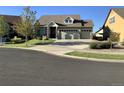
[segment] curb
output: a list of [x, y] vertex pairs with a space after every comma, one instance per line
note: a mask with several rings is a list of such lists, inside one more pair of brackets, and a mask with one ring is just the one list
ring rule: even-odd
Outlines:
[[41, 51], [45, 53], [46, 53], [57, 56], [69, 58], [76, 59], [84, 60], [93, 61], [100, 62], [104, 62], [117, 63], [124, 63], [124, 60], [118, 60], [104, 59], [98, 59], [94, 58], [82, 57], [75, 56], [67, 55], [63, 55], [55, 54], [45, 51]]
[[[124, 60], [119, 60], [105, 59], [98, 59], [94, 58], [82, 57], [74, 56], [62, 54], [57, 54], [49, 52], [45, 50], [39, 50], [28, 48], [12, 47], [14, 48], [11, 49], [20, 49], [31, 50], [35, 51], [42, 52], [53, 55], [63, 57], [75, 59], [86, 60], [100, 62], [104, 62], [117, 63], [124, 63]], [[70, 52], [71, 52], [71, 51], [70, 50]]]

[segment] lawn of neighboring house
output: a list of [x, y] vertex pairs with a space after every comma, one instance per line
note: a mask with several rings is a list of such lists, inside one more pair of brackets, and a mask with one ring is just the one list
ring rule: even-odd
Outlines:
[[37, 39], [34, 39], [27, 41], [28, 46], [26, 46], [26, 43], [25, 42], [17, 44], [9, 43], [2, 44], [4, 45], [2, 47], [31, 47], [35, 45], [39, 45], [50, 44], [54, 42], [55, 40], [50, 39], [48, 40], [41, 40]]
[[67, 55], [75, 56], [82, 57], [91, 58], [104, 59], [111, 59], [116, 60], [114, 59], [119, 60], [124, 60], [124, 54], [102, 54], [96, 53], [82, 52], [75, 51], [71, 52], [65, 54]]

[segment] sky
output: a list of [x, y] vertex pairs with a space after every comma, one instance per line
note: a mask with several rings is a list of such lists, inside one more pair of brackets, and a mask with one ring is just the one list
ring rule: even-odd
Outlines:
[[[32, 6], [31, 9], [35, 11], [37, 11], [36, 18], [38, 19], [43, 15], [59, 15], [63, 14], [61, 15], [70, 14], [79, 14], [81, 18], [81, 19], [85, 20], [89, 19], [93, 21], [94, 25], [94, 29], [93, 30], [94, 32], [98, 30], [102, 27], [107, 16], [110, 9], [113, 8], [124, 8], [124, 6]], [[21, 15], [22, 11], [23, 13], [23, 9], [24, 7], [22, 6], [0, 6], [0, 14], [13, 15]]]

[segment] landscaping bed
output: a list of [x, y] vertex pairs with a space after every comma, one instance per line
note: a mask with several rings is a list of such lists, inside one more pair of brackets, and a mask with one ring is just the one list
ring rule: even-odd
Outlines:
[[76, 56], [81, 57], [93, 58], [102, 59], [112, 59], [115, 60], [113, 59], [118, 60], [124, 60], [124, 54], [105, 54], [97, 53], [83, 52], [74, 51], [72, 52], [66, 53], [66, 55]]

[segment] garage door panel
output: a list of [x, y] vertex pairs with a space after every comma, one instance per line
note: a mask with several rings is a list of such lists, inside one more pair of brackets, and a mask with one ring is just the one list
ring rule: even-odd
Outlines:
[[81, 39], [90, 39], [90, 34], [91, 32], [86, 31], [82, 31], [81, 35]]

